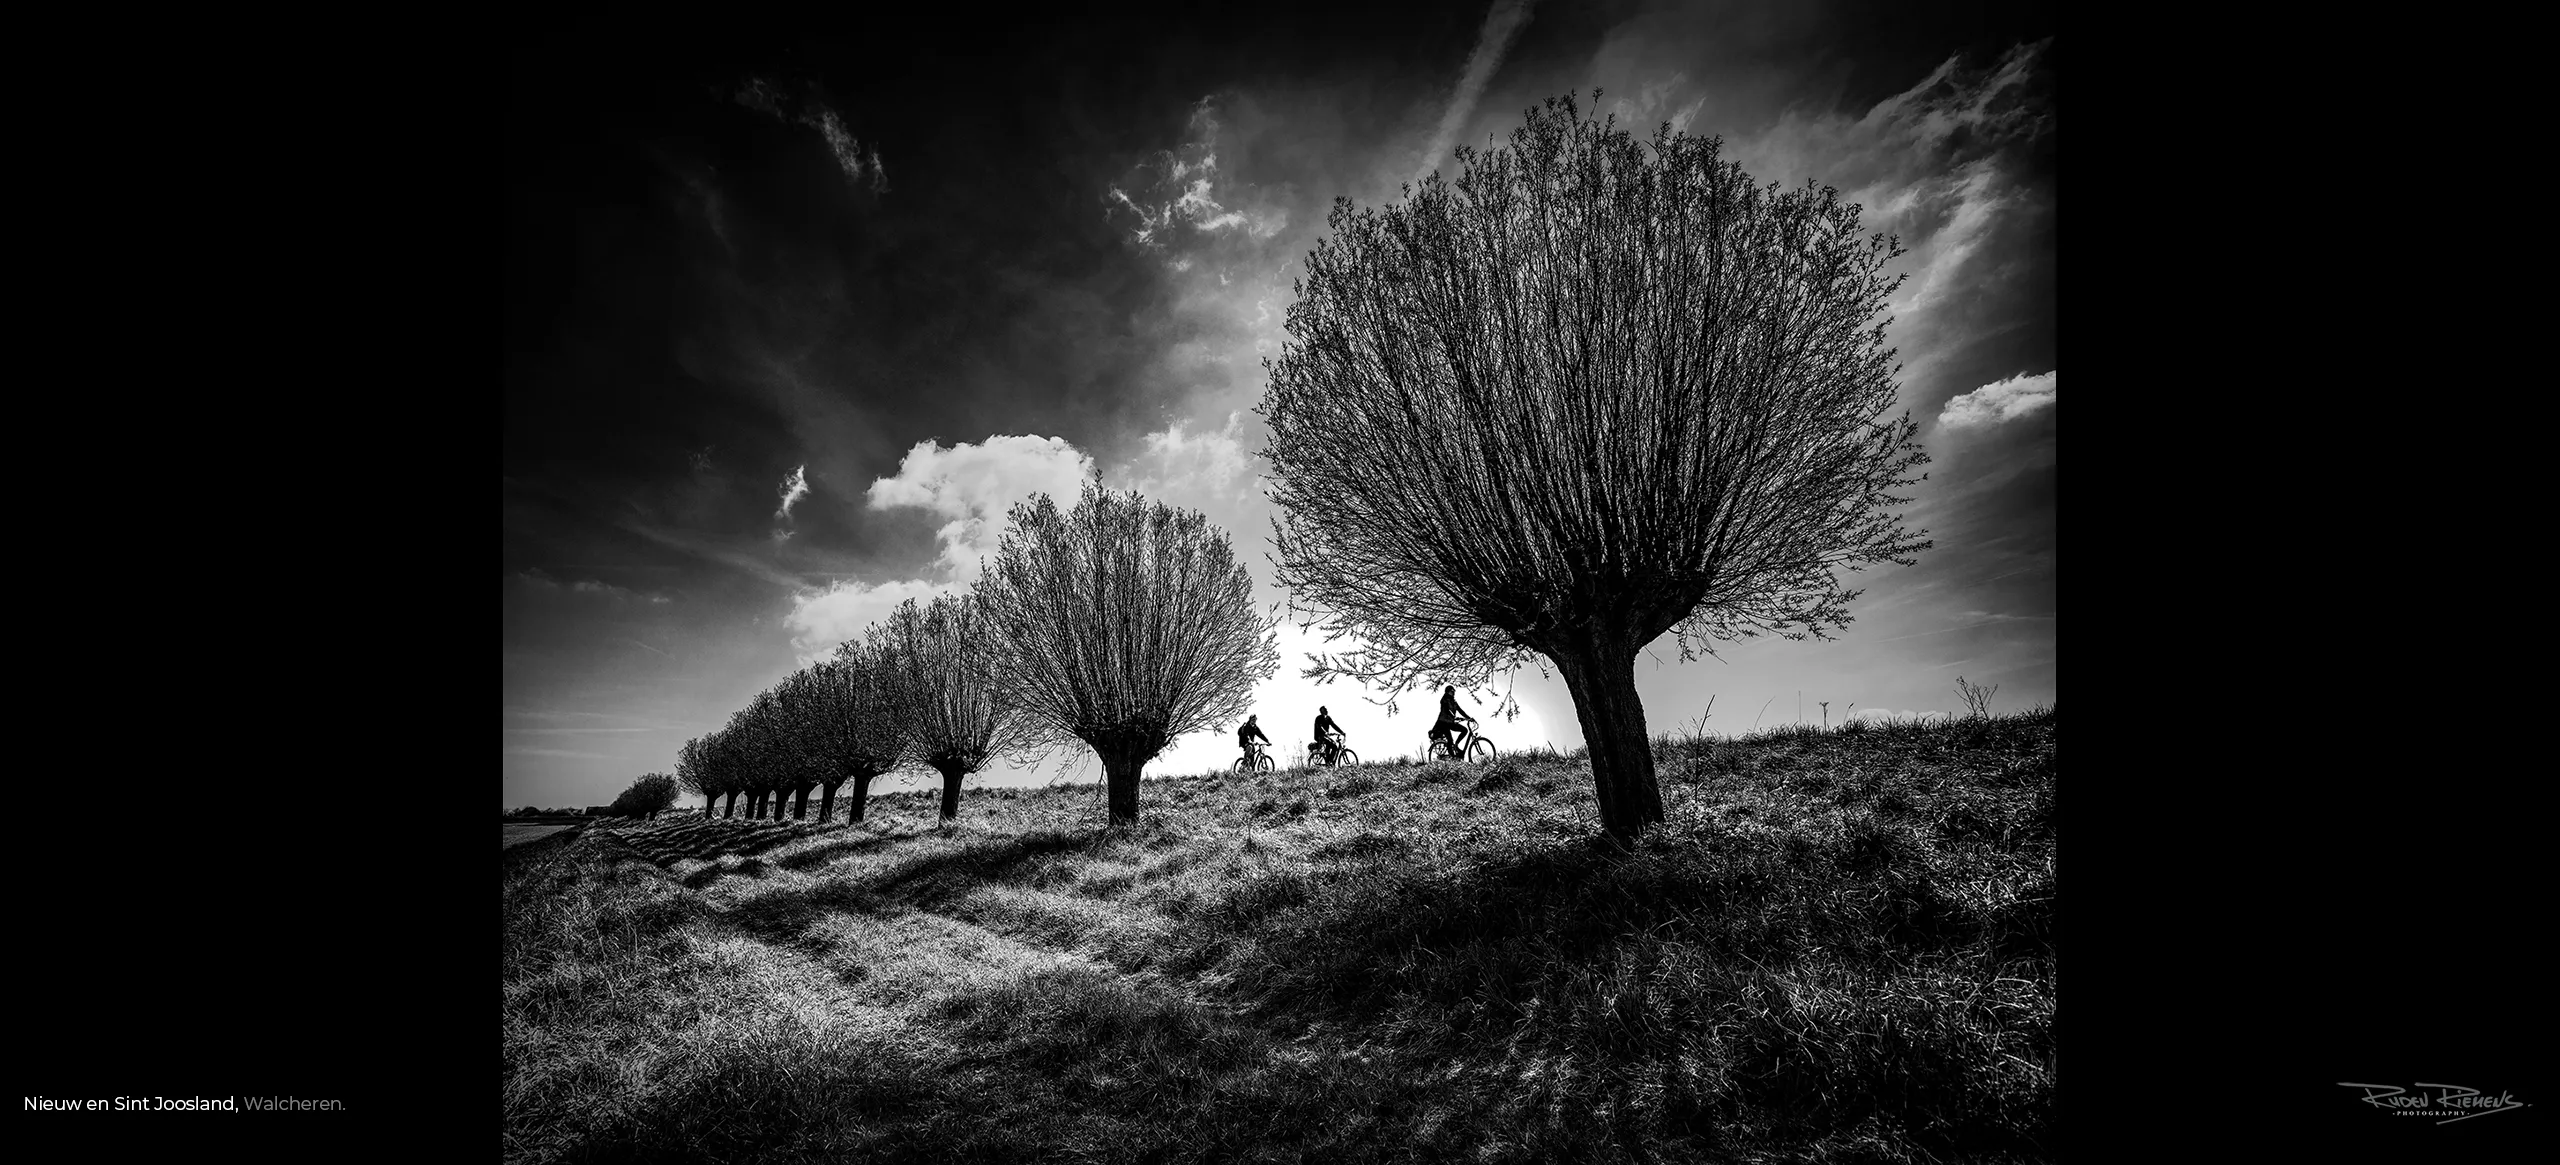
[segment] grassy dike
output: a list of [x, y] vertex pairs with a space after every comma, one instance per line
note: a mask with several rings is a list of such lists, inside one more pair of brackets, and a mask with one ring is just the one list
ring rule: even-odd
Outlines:
[[2055, 1153], [2055, 713], [1779, 731], [1737, 740], [1658, 741], [1667, 823], [1631, 854], [1598, 839], [1588, 763], [1569, 757], [1148, 780], [1141, 827], [1112, 834], [1090, 789], [970, 792], [955, 827], [937, 827], [929, 794], [877, 797], [863, 825], [706, 821], [698, 816], [592, 826], [574, 841], [505, 855], [504, 1155], [514, 1161], [1898, 1161], [2048, 1159]]

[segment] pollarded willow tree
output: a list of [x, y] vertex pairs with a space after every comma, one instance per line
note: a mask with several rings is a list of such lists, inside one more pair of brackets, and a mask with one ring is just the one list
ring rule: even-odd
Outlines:
[[1233, 556], [1227, 536], [1200, 513], [1101, 488], [1089, 478], [1073, 511], [1062, 513], [1046, 494], [1014, 507], [999, 549], [976, 588], [990, 622], [988, 678], [1001, 702], [1021, 712], [1045, 745], [1083, 741], [1104, 766], [1110, 824], [1136, 823], [1141, 769], [1177, 737], [1243, 717], [1255, 685], [1278, 668], [1272, 621], [1256, 615], [1248, 570]]
[[1398, 691], [1433, 682], [1474, 687], [1543, 655], [1565, 678], [1589, 749], [1604, 829], [1627, 841], [1663, 815], [1633, 670], [1635, 654], [1669, 630], [1683, 657], [1761, 633], [1823, 638], [1850, 620], [1838, 570], [1911, 559], [1925, 547], [1891, 515], [1924, 458], [1908, 415], [1893, 416], [1899, 372], [1879, 318], [1900, 281], [1884, 272], [1899, 247], [1860, 228], [1859, 211], [1828, 188], [1759, 186], [1721, 154], [1721, 142], [1660, 130], [1649, 147], [1564, 97], [1531, 111], [1506, 148], [1462, 151], [1455, 182], [1433, 176], [1383, 211], [1338, 202], [1308, 263], [1264, 399], [1282, 581], [1303, 616], [1364, 646], [1311, 658], [1311, 676], [1343, 675]]
[[910, 734], [902, 764], [932, 769], [944, 779], [939, 814], [944, 821], [956, 818], [962, 780], [998, 757], [1029, 754], [1035, 747], [1030, 721], [996, 700], [988, 684], [982, 656], [988, 646], [989, 625], [974, 596], [939, 595], [926, 607], [908, 599], [869, 631], [868, 644], [891, 677], [897, 717]]
[[829, 820], [838, 788], [848, 781], [854, 783], [848, 817], [857, 823], [864, 819], [869, 785], [878, 775], [896, 768], [907, 749], [910, 732], [899, 705], [896, 679], [877, 644], [854, 639], [839, 645], [833, 657], [801, 670], [783, 682], [783, 693], [804, 746], [820, 760], [821, 794], [819, 821]]
[[711, 758], [712, 737], [689, 738], [679, 749], [675, 777], [681, 793], [704, 797], [706, 819], [713, 815], [721, 789], [718, 780], [716, 767]]
[[732, 720], [731, 727], [739, 753], [739, 770], [749, 795], [749, 818], [781, 820], [789, 791], [801, 780], [806, 764], [800, 742], [794, 737], [786, 709], [782, 706], [776, 689], [760, 691]]

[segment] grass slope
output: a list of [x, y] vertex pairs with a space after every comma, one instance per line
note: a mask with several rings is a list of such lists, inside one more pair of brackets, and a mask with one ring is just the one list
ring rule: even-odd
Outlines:
[[863, 825], [674, 820], [598, 824], [572, 843], [508, 852], [504, 877], [504, 1127], [508, 1161], [1884, 1161], [2048, 1159], [2054, 1150], [2055, 717], [2050, 710], [1974, 721], [1778, 731], [1736, 741], [1658, 741], [1667, 823], [1631, 855], [1599, 842], [1587, 761], [1566, 757], [1147, 781], [1142, 827], [1109, 833], [1090, 790], [973, 792], [956, 827], [937, 827], [929, 794], [880, 797]]

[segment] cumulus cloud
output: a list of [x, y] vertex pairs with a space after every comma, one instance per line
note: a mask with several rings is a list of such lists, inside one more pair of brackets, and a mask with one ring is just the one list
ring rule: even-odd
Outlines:
[[782, 622], [792, 637], [792, 645], [801, 661], [806, 662], [829, 657], [840, 642], [856, 637], [908, 599], [929, 604], [935, 596], [963, 589], [959, 583], [912, 579], [873, 584], [844, 580], [824, 588], [796, 594]]
[[871, 508], [919, 507], [949, 519], [936, 533], [942, 548], [938, 561], [964, 583], [973, 581], [1000, 541], [1008, 511], [1015, 504], [1045, 492], [1066, 507], [1079, 495], [1083, 480], [1094, 473], [1094, 461], [1062, 438], [997, 434], [978, 444], [958, 443], [946, 448], [931, 440], [918, 443], [905, 455], [896, 474], [875, 480], [867, 492]]
[[1186, 422], [1177, 421], [1165, 429], [1145, 434], [1141, 450], [1119, 474], [1128, 488], [1178, 504], [1196, 507], [1203, 498], [1233, 500], [1250, 494], [1256, 478], [1250, 453], [1244, 448], [1240, 413], [1230, 413], [1222, 429], [1192, 431]]
[[1937, 417], [1939, 424], [1946, 428], [1987, 427], [2018, 418], [2055, 405], [2058, 370], [2035, 375], [2020, 374], [1978, 388], [1950, 399]]

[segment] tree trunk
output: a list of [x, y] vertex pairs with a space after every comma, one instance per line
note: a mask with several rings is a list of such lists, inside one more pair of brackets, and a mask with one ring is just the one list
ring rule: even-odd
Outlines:
[[852, 792], [849, 804], [849, 820], [855, 823], [861, 823], [865, 818], [868, 788], [875, 774], [859, 773], [852, 778]]
[[716, 812], [717, 795], [706, 794], [705, 814], [707, 819], [711, 818]]
[[1123, 756], [1103, 756], [1107, 790], [1108, 824], [1112, 827], [1135, 826], [1139, 820], [1139, 787], [1144, 761]]
[[807, 812], [809, 796], [812, 790], [812, 786], [801, 786], [795, 790], [792, 818], [796, 820], [806, 820]]
[[1622, 843], [1633, 843], [1646, 828], [1663, 820], [1664, 814], [1642, 705], [1633, 680], [1633, 653], [1594, 649], [1583, 653], [1553, 656], [1574, 700], [1594, 773], [1595, 790], [1604, 831]]
[[739, 793], [733, 790], [726, 793], [725, 809], [722, 815], [724, 819], [734, 818], [736, 810]]
[[941, 802], [940, 816], [945, 821], [956, 818], [962, 781], [966, 774], [966, 770], [953, 767], [940, 769], [944, 780]]
[[833, 782], [825, 782], [821, 784], [819, 820], [822, 824], [830, 820], [832, 806], [837, 789], [842, 782], [842, 778]]

